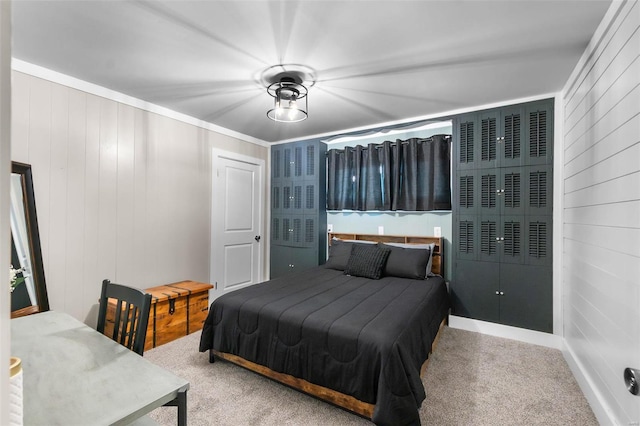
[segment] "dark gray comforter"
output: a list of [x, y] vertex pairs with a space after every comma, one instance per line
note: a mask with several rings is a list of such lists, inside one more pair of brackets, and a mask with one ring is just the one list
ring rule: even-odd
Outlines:
[[226, 294], [213, 302], [204, 326], [200, 343], [200, 352], [212, 349], [233, 354], [276, 371], [292, 375], [355, 397], [360, 400], [375, 405], [373, 421], [381, 425], [420, 424], [418, 410], [426, 395], [420, 377], [420, 367], [427, 357], [440, 323], [449, 310], [449, 301], [443, 278], [437, 277], [421, 280], [387, 277], [376, 280], [345, 275], [341, 272], [320, 266]]

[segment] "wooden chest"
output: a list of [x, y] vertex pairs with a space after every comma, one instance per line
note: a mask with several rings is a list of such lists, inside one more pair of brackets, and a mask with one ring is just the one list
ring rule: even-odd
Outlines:
[[152, 295], [152, 302], [145, 346], [145, 350], [164, 344], [202, 329], [209, 308], [208, 297], [208, 290], [214, 287], [210, 284], [191, 281], [182, 281], [174, 283], [145, 289], [144, 291]]

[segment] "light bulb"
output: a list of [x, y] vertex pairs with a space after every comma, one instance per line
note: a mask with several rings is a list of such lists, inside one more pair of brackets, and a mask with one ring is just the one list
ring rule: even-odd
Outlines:
[[290, 120], [294, 120], [298, 113], [298, 108], [297, 103], [294, 98], [294, 100], [289, 101], [289, 108], [288, 106], [289, 112], [289, 114], [288, 115]]

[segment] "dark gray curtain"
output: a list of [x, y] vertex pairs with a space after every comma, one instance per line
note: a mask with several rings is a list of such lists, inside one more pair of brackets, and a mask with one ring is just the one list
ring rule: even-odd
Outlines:
[[393, 210], [416, 211], [451, 210], [450, 171], [450, 153], [451, 147], [449, 135], [436, 135], [429, 138], [414, 138], [404, 141], [386, 141], [380, 144], [370, 144], [366, 147], [360, 146], [328, 150], [327, 209], [332, 210]]

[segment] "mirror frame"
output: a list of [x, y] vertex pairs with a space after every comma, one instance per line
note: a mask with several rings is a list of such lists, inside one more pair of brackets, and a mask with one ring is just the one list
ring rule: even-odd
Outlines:
[[31, 257], [33, 278], [36, 291], [37, 305], [30, 306], [11, 312], [12, 318], [50, 310], [49, 304], [43, 264], [38, 226], [31, 168], [31, 165], [17, 162], [12, 162], [12, 174], [17, 174], [21, 176], [26, 224], [29, 239], [28, 244]]

